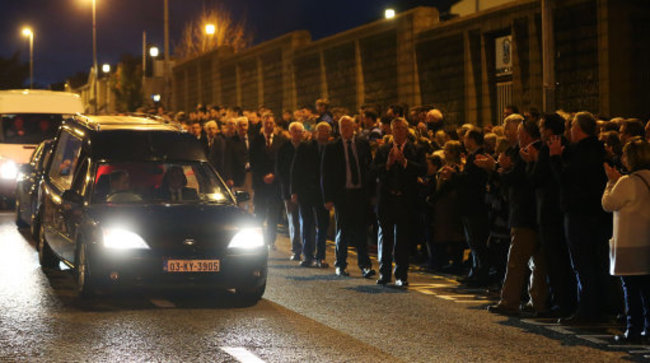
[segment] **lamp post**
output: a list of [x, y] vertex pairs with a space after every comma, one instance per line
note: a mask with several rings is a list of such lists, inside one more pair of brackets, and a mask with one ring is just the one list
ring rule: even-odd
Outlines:
[[29, 42], [30, 62], [30, 89], [33, 89], [33, 50], [34, 34], [32, 30], [28, 27], [24, 27], [22, 31], [22, 35], [26, 37], [29, 37]]
[[163, 99], [164, 103], [167, 108], [171, 108], [172, 104], [169, 98], [171, 87], [171, 78], [169, 70], [170, 63], [169, 44], [169, 5], [168, 0], [164, 0], [164, 58], [163, 77], [164, 81], [163, 92]]
[[108, 78], [111, 71], [111, 67], [110, 64], [106, 63], [102, 65], [102, 73], [104, 74], [103, 81], [105, 84], [104, 91], [105, 93], [103, 99], [104, 97], [104, 113], [108, 113], [110, 98], [109, 80]]
[[93, 62], [94, 82], [93, 86], [94, 104], [94, 110], [96, 115], [98, 109], [98, 99], [97, 101], [98, 94], [97, 90], [98, 86], [98, 70], [97, 55], [96, 32], [96, 0], [92, 0], [92, 18], [93, 28], [92, 32], [93, 42]]

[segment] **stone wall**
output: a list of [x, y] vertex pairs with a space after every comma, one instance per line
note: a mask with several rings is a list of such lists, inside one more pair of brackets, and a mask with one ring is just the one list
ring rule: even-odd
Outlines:
[[[242, 107], [250, 110], [264, 105], [279, 115], [282, 110], [313, 105], [315, 100], [322, 97], [329, 98], [333, 106], [344, 107], [354, 113], [362, 104], [375, 104], [384, 107], [397, 102], [412, 106], [425, 104], [441, 108], [449, 123], [495, 124], [501, 122], [501, 115], [497, 114], [497, 83], [511, 82], [511, 101], [523, 110], [542, 107], [542, 32], [539, 0], [519, 0], [473, 14], [440, 23], [436, 9], [420, 7], [401, 13], [393, 20], [381, 20], [313, 42], [306, 31], [293, 32], [235, 54], [230, 48], [221, 48], [197, 58], [180, 63], [173, 70], [173, 109], [190, 111], [197, 103]], [[554, 2], [554, 19], [556, 106], [567, 111], [587, 110], [602, 114], [647, 117], [650, 93], [645, 91], [650, 80], [650, 41], [637, 41], [650, 39], [650, 13], [646, 11], [646, 0], [565, 0]], [[495, 38], [511, 34], [513, 71], [505, 76], [495, 74]]]

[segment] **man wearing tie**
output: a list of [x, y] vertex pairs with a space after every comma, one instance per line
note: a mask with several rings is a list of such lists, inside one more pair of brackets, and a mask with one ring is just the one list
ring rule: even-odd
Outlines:
[[358, 264], [362, 272], [363, 277], [368, 278], [376, 274], [372, 267], [367, 250], [367, 218], [371, 191], [372, 187], [368, 173], [372, 158], [369, 143], [365, 140], [355, 137], [355, 122], [350, 116], [343, 116], [339, 121], [340, 138], [326, 147], [321, 165], [321, 181], [324, 204], [327, 210], [335, 209], [336, 231], [336, 275], [341, 276], [349, 276], [347, 269], [347, 256], [348, 244], [353, 243], [357, 246]]
[[403, 118], [396, 118], [391, 121], [393, 141], [380, 147], [377, 152], [373, 166], [379, 181], [377, 214], [381, 230], [378, 237], [378, 256], [380, 264], [380, 276], [376, 284], [385, 285], [391, 281], [391, 271], [393, 259], [395, 262], [395, 285], [399, 287], [408, 287], [409, 241], [410, 228], [412, 224], [410, 220], [417, 196], [417, 179], [426, 173], [425, 153], [408, 139], [408, 122]]
[[237, 133], [233, 136], [227, 139], [225, 150], [224, 171], [224, 178], [229, 187], [233, 188], [233, 190], [242, 190], [248, 192], [251, 199], [242, 205], [249, 213], [253, 213], [253, 205], [254, 195], [252, 187], [252, 179], [249, 160], [250, 140], [248, 133], [249, 125], [249, 120], [244, 116], [237, 118]]
[[279, 149], [286, 140], [281, 134], [275, 132], [275, 121], [272, 113], [268, 112], [262, 116], [262, 132], [256, 136], [251, 144], [250, 155], [250, 163], [251, 167], [253, 188], [255, 192], [254, 202], [255, 214], [262, 223], [266, 220], [265, 241], [270, 247], [274, 248], [277, 231], [277, 226], [281, 213], [281, 204], [280, 188], [276, 172], [277, 154]]

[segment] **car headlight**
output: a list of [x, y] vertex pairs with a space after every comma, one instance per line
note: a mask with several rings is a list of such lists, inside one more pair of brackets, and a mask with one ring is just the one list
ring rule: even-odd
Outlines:
[[18, 167], [16, 163], [12, 160], [8, 159], [4, 161], [0, 167], [0, 178], [8, 180], [15, 180], [18, 174]]
[[262, 230], [261, 228], [246, 228], [241, 230], [233, 237], [228, 246], [229, 248], [252, 249], [259, 248], [264, 246], [264, 242]]
[[103, 229], [103, 241], [104, 247], [112, 249], [119, 249], [123, 250], [128, 249], [148, 249], [150, 248], [144, 240], [137, 234], [127, 230], [116, 228]]

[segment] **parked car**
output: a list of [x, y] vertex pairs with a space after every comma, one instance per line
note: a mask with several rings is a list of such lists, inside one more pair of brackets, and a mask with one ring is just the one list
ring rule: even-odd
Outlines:
[[84, 111], [83, 105], [79, 96], [73, 93], [41, 90], [5, 90], [0, 92], [0, 204], [5, 207], [12, 204], [15, 197], [16, 179], [19, 174], [20, 165], [27, 163], [39, 143], [54, 136], [63, 119]]
[[241, 300], [253, 303], [261, 298], [266, 287], [268, 251], [259, 223], [236, 205], [249, 197], [245, 192], [234, 196], [208, 161], [201, 143], [177, 126], [152, 119], [123, 116], [77, 116], [64, 122], [56, 137], [41, 185], [42, 202], [37, 213], [40, 225], [38, 244], [40, 264], [46, 268], [56, 268], [60, 261], [74, 269], [79, 295], [88, 297], [97, 291], [118, 287], [134, 287], [162, 289], [233, 289]]
[[39, 144], [32, 154], [28, 163], [21, 166], [16, 181], [16, 189], [15, 193], [16, 199], [16, 225], [20, 228], [32, 227], [33, 216], [37, 203], [38, 189], [43, 176], [45, 162], [51, 148], [52, 140], [50, 139]]

